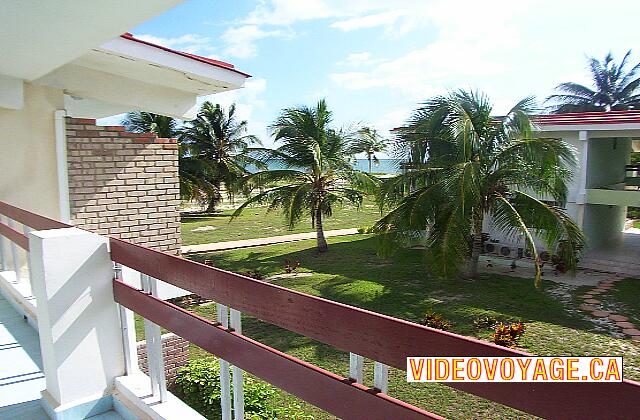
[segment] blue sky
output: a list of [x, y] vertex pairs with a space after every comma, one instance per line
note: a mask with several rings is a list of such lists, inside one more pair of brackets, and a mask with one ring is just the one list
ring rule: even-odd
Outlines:
[[216, 95], [209, 99], [227, 105], [236, 101], [241, 118], [248, 120], [251, 131], [259, 136], [267, 146], [272, 144], [265, 129], [282, 108], [302, 104], [311, 105], [321, 97], [327, 99], [337, 125], [360, 123], [372, 126], [384, 133], [403, 122], [417, 105], [428, 98], [455, 88], [475, 88], [485, 92], [494, 100], [496, 114], [502, 113], [518, 100], [528, 95], [544, 98], [561, 81], [589, 82], [586, 66], [586, 55], [601, 57], [610, 50], [619, 57], [634, 46], [633, 63], [640, 61], [640, 32], [638, 25], [640, 1], [609, 1], [606, 8], [601, 1], [543, 0], [534, 1], [382, 0], [275, 0], [253, 1], [190, 0], [130, 31], [136, 36], [160, 44], [233, 63], [236, 67], [253, 75], [243, 90]]

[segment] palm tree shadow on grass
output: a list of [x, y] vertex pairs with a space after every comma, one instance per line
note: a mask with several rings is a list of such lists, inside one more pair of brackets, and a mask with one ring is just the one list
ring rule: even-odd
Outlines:
[[[590, 330], [591, 325], [572, 312], [568, 312], [562, 303], [542, 290], [538, 290], [526, 279], [485, 275], [475, 281], [455, 279], [444, 280], [428, 277], [422, 252], [418, 250], [401, 250], [385, 261], [376, 256], [377, 239], [371, 237], [363, 239], [332, 243], [331, 251], [321, 255], [312, 248], [282, 254], [275, 248], [249, 252], [238, 260], [233, 253], [213, 254], [212, 258], [220, 268], [241, 272], [258, 269], [268, 275], [281, 273], [284, 260], [301, 261], [301, 270], [315, 272], [317, 276], [286, 279], [275, 281], [280, 285], [314, 294], [325, 298], [419, 323], [426, 312], [433, 311], [440, 313], [453, 323], [453, 332], [469, 335], [474, 335], [473, 319], [490, 314], [504, 320], [538, 321], [583, 330]], [[258, 339], [284, 351], [307, 344], [306, 339], [301, 342], [292, 333], [260, 327]], [[250, 320], [245, 329], [251, 335], [253, 331]]]

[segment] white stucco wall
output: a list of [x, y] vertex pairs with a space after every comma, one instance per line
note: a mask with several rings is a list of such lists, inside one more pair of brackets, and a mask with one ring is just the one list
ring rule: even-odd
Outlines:
[[56, 164], [54, 120], [54, 111], [65, 108], [62, 90], [24, 83], [25, 102], [23, 108], [18, 110], [0, 108], [0, 200], [31, 211], [56, 219], [60, 218]]

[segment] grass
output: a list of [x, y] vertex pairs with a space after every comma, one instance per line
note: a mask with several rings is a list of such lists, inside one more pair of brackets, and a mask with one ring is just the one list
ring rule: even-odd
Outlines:
[[[426, 274], [422, 251], [416, 250], [403, 250], [383, 261], [376, 256], [376, 239], [365, 234], [351, 237], [331, 238], [329, 253], [317, 254], [314, 249], [315, 241], [309, 241], [226, 251], [196, 257], [213, 259], [217, 267], [240, 272], [257, 269], [267, 275], [282, 274], [285, 259], [302, 262], [299, 271], [310, 272], [312, 276], [275, 280], [275, 284], [419, 323], [427, 311], [437, 312], [452, 323], [452, 332], [488, 339], [490, 330], [476, 330], [472, 320], [482, 316], [494, 316], [501, 320], [521, 320], [526, 323], [527, 330], [520, 344], [525, 351], [541, 355], [625, 355], [625, 378], [640, 380], [640, 350], [628, 340], [616, 339], [604, 334], [596, 333], [590, 320], [576, 309], [571, 288], [546, 280], [542, 290], [534, 289], [532, 280], [498, 276], [486, 276], [476, 281], [434, 279]], [[390, 369], [389, 395], [449, 418], [523, 418], [527, 415], [510, 408], [437, 384], [408, 384], [402, 371]], [[243, 333], [266, 344], [341, 375], [348, 373], [348, 355], [331, 347], [244, 315]], [[194, 307], [194, 311], [208, 318], [215, 318], [215, 305]], [[331, 418], [327, 414], [305, 403], [305, 411], [320, 419]], [[212, 356], [192, 345], [191, 359]], [[281, 391], [276, 402], [283, 405], [296, 399]], [[367, 363], [366, 383], [372, 384], [372, 364]], [[638, 313], [638, 306], [629, 309]]]
[[635, 220], [633, 223], [633, 227], [636, 228], [640, 229], [640, 220]]
[[[191, 215], [182, 217], [182, 245], [187, 245], [275, 236], [313, 231], [310, 222], [310, 218], [304, 219], [293, 229], [289, 229], [281, 213], [277, 210], [268, 212], [266, 207], [255, 207], [246, 209], [240, 217], [231, 221], [232, 210], [223, 211], [212, 216]], [[340, 208], [336, 208], [334, 214], [324, 220], [324, 226], [326, 230], [350, 228], [368, 227], [381, 217], [375, 202], [366, 199], [360, 209], [346, 205]], [[213, 230], [193, 232], [195, 228], [209, 227]]]

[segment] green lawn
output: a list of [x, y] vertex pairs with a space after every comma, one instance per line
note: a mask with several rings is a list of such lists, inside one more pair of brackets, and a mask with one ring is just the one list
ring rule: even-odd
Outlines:
[[[187, 245], [275, 236], [312, 231], [310, 219], [303, 219], [292, 231], [288, 228], [281, 213], [277, 210], [268, 213], [266, 207], [247, 208], [240, 217], [231, 221], [232, 210], [223, 211], [213, 216], [182, 216], [182, 245]], [[368, 227], [381, 217], [377, 205], [372, 201], [366, 200], [360, 209], [347, 205], [337, 208], [332, 216], [324, 220], [325, 230], [338, 229]], [[194, 231], [194, 229], [208, 227], [212, 230], [200, 231]]]
[[640, 230], [640, 220], [635, 220], [633, 223], [633, 227], [635, 228], [639, 228]]
[[[403, 250], [386, 260], [376, 257], [376, 239], [365, 234], [350, 237], [330, 238], [330, 250], [325, 254], [316, 254], [313, 241], [309, 241], [227, 251], [194, 257], [198, 259], [211, 258], [218, 267], [239, 272], [257, 269], [268, 275], [283, 273], [284, 259], [301, 261], [300, 272], [311, 272], [312, 276], [275, 280], [275, 284], [412, 321], [420, 321], [426, 311], [438, 312], [451, 322], [453, 332], [488, 339], [489, 330], [476, 330], [472, 321], [480, 316], [492, 315], [502, 320], [522, 320], [528, 327], [520, 346], [526, 351], [541, 355], [625, 355], [625, 378], [640, 380], [640, 348], [629, 341], [595, 332], [595, 325], [575, 308], [574, 291], [568, 287], [545, 280], [543, 290], [535, 290], [532, 280], [497, 276], [486, 276], [477, 281], [431, 279], [426, 273], [422, 252], [418, 250]], [[389, 394], [449, 418], [524, 418], [523, 413], [437, 384], [407, 384], [404, 372], [392, 369], [390, 373]], [[243, 333], [264, 343], [339, 374], [346, 375], [348, 371], [348, 355], [328, 346], [249, 317], [243, 316]], [[215, 307], [211, 305], [192, 308], [195, 312], [210, 318], [215, 318]], [[304, 405], [305, 409], [319, 419], [331, 417], [310, 405]], [[205, 352], [192, 345], [191, 358], [212, 357]], [[290, 402], [294, 398], [281, 392], [278, 403]], [[367, 383], [372, 384], [372, 367], [368, 364]], [[638, 313], [638, 305], [629, 309]]]

